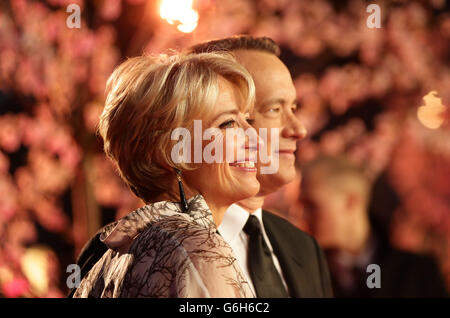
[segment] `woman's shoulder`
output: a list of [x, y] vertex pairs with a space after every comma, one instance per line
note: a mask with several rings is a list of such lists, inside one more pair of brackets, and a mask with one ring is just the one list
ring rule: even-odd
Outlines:
[[178, 204], [165, 201], [146, 206], [145, 210], [140, 212], [142, 219], [146, 219], [145, 229], [141, 232], [139, 241], [156, 241], [157, 244], [166, 245], [176, 245], [181, 247], [188, 251], [195, 248], [199, 249], [203, 248], [207, 249], [225, 247], [227, 245], [217, 233], [217, 229], [212, 218], [212, 214], [201, 196], [197, 196], [189, 199], [189, 212], [185, 213], [181, 212]]
[[139, 235], [135, 240], [132, 247], [135, 250], [129, 252], [155, 249], [159, 250], [164, 249], [171, 249], [178, 253], [196, 254], [202, 251], [214, 250], [215, 251], [223, 249], [228, 253], [231, 249], [218, 233], [215, 227], [207, 227], [197, 223], [185, 216], [180, 214], [176, 215], [167, 215], [151, 222], [147, 226]]
[[163, 201], [152, 204], [148, 204], [133, 211], [119, 220], [106, 226], [103, 230], [100, 236], [100, 240], [108, 247], [117, 251], [125, 251], [137, 238], [141, 237], [144, 232], [154, 235], [158, 234], [161, 235], [170, 236], [170, 234], [184, 229], [191, 230], [196, 227], [192, 219], [186, 214], [180, 213], [179, 208], [176, 203], [166, 201]]

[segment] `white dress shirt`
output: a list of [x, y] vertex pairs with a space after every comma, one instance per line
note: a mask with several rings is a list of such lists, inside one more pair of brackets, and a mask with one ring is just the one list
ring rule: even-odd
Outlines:
[[[242, 231], [250, 215], [248, 211], [236, 204], [232, 204], [227, 210], [220, 225], [219, 225], [218, 230], [224, 239], [231, 247], [238, 261], [238, 263], [248, 282], [251, 288], [256, 295], [255, 289], [249, 272], [248, 261], [249, 235]], [[260, 208], [251, 213], [257, 218], [261, 225], [263, 237], [271, 252], [272, 257], [275, 266], [280, 275], [283, 284], [288, 291], [287, 287], [277, 256], [274, 254], [273, 249], [262, 222], [262, 209]]]

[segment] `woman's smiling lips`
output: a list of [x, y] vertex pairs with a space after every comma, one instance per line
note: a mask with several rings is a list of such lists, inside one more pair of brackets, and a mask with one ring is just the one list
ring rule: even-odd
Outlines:
[[256, 172], [257, 170], [256, 165], [255, 167], [255, 162], [246, 158], [245, 160], [229, 163], [229, 167], [230, 166], [235, 169], [248, 172]]

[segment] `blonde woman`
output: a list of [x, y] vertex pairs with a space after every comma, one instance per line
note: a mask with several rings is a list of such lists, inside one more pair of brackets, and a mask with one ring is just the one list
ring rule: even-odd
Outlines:
[[[162, 55], [155, 57], [143, 56], [130, 59], [119, 66], [108, 79], [106, 104], [99, 123], [99, 132], [103, 139], [105, 152], [116, 163], [119, 172], [132, 191], [147, 204], [102, 231], [101, 239], [109, 249], [83, 279], [73, 297], [254, 297], [230, 248], [217, 231], [226, 209], [233, 203], [255, 195], [259, 189], [254, 162], [256, 146], [251, 135], [257, 139], [256, 133], [247, 122], [254, 99], [254, 85], [249, 73], [229, 55], [207, 53], [192, 55], [177, 54], [170, 56]], [[204, 154], [209, 142], [202, 140], [199, 148], [194, 140], [194, 120], [201, 120], [203, 130], [211, 128], [220, 133], [210, 140], [223, 142], [223, 151], [231, 149], [244, 155], [216, 162], [187, 162], [189, 149], [183, 148], [183, 162], [174, 157], [173, 150], [179, 140], [173, 140], [173, 131], [180, 127], [191, 133], [191, 154], [199, 150]], [[248, 131], [250, 135], [227, 138], [227, 134], [241, 128]]]

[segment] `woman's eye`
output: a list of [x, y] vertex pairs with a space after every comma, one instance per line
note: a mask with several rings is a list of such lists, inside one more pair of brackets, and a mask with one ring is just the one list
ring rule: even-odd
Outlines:
[[224, 129], [229, 128], [233, 128], [235, 126], [236, 122], [235, 120], [227, 120], [227, 121], [219, 125], [219, 128]]
[[271, 113], [276, 113], [280, 112], [280, 107], [273, 107], [269, 109], [268, 112]]

